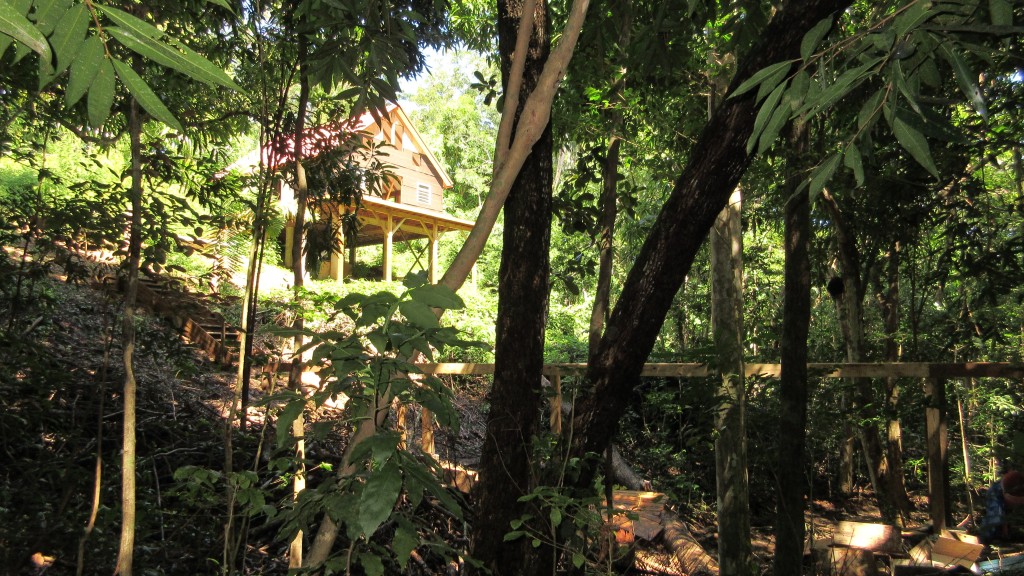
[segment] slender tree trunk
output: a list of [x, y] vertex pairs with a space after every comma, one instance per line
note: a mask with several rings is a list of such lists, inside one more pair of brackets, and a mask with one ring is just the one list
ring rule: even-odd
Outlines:
[[718, 543], [721, 574], [725, 576], [749, 574], [752, 568], [751, 557], [749, 505], [747, 473], [745, 413], [746, 393], [744, 374], [742, 315], [742, 261], [741, 192], [737, 187], [731, 195], [729, 204], [720, 213], [711, 231], [712, 305], [712, 318], [717, 364], [721, 379], [718, 392], [722, 402], [717, 411], [715, 449], [719, 536]]
[[142, 123], [137, 102], [131, 99], [128, 122], [131, 152], [131, 181], [130, 200], [132, 209], [129, 244], [128, 275], [128, 288], [126, 296], [122, 327], [123, 366], [125, 373], [123, 396], [122, 485], [122, 519], [120, 543], [115, 574], [119, 576], [130, 576], [132, 572], [136, 518], [136, 385], [133, 367], [133, 358], [135, 342], [135, 307], [137, 299], [141, 248], [142, 203], [141, 140]]
[[[887, 378], [885, 383], [888, 409], [887, 434], [888, 491], [905, 524], [912, 509], [912, 504], [908, 495], [903, 474], [902, 431], [899, 416], [899, 404], [900, 390], [897, 378]], [[889, 362], [899, 362], [901, 355], [901, 347], [897, 338], [901, 320], [899, 303], [900, 289], [899, 273], [900, 261], [900, 241], [894, 241], [888, 253], [887, 264], [887, 288], [881, 297], [885, 340], [885, 359]]]
[[[304, 60], [306, 48], [304, 42], [300, 41], [300, 91], [294, 137], [296, 210], [291, 255], [292, 261], [294, 296], [297, 301], [300, 297], [304, 283], [305, 270], [303, 252], [305, 217], [308, 190], [302, 155], [306, 113], [310, 90], [309, 79]], [[305, 489], [304, 442], [304, 416], [301, 412], [292, 422], [292, 435], [295, 440], [296, 469], [293, 484], [293, 499], [297, 500], [300, 493]], [[293, 348], [293, 357], [289, 374], [288, 387], [301, 396], [304, 396], [301, 379], [303, 364], [302, 356], [298, 352], [304, 344], [304, 339], [300, 333], [294, 337]], [[303, 545], [303, 534], [300, 530], [291, 543], [289, 549], [289, 568], [294, 569], [302, 567]], [[297, 331], [303, 330], [304, 320], [300, 310], [293, 321], [292, 328]]]
[[807, 368], [808, 356], [807, 342], [811, 315], [809, 243], [811, 239], [810, 206], [807, 188], [800, 189], [805, 167], [808, 140], [806, 123], [800, 122], [793, 125], [787, 159], [787, 173], [784, 244], [785, 254], [781, 359], [778, 457], [776, 470], [778, 499], [775, 530], [776, 544], [773, 566], [775, 574], [799, 575], [802, 571], [805, 530], [805, 498], [807, 491], [805, 472], [805, 454], [807, 413], [809, 393]]
[[104, 327], [105, 343], [103, 360], [99, 374], [97, 392], [98, 397], [96, 447], [96, 456], [94, 469], [92, 503], [89, 518], [79, 542], [75, 576], [82, 576], [84, 572], [86, 544], [94, 531], [101, 503], [103, 471], [104, 425], [106, 390], [110, 351], [113, 337], [109, 304], [105, 316], [107, 320]]
[[[525, 512], [517, 499], [535, 488], [538, 473], [532, 469], [532, 439], [538, 431], [543, 400], [541, 378], [548, 293], [552, 173], [552, 140], [549, 126], [528, 157], [506, 201], [502, 258], [499, 274], [495, 353], [495, 368], [486, 433], [481, 455], [477, 515], [473, 528], [472, 554], [496, 574], [540, 574], [549, 571], [542, 567], [557, 550], [546, 546], [539, 551], [532, 551], [529, 538], [504, 543], [504, 534], [510, 530], [510, 522]], [[549, 38], [546, 2], [536, 2], [533, 28], [523, 77], [521, 103], [535, 87], [549, 50]], [[508, 85], [509, 72], [522, 12], [531, 3], [520, 0], [499, 1], [499, 50], [501, 54], [504, 85]]]
[[[720, 570], [723, 576], [739, 576], [752, 572], [752, 551], [750, 539], [749, 495], [747, 473], [747, 446], [745, 422], [746, 394], [743, 349], [743, 308], [742, 226], [741, 222], [742, 190], [738, 187], [733, 190], [728, 202], [716, 219], [710, 233], [710, 253], [712, 281], [711, 311], [713, 336], [720, 379], [718, 394], [722, 404], [717, 408], [715, 446], [717, 509], [719, 528], [718, 546]], [[728, 78], [724, 74], [710, 78], [711, 89], [708, 100], [708, 114], [711, 118], [719, 104], [718, 100], [726, 91]], [[718, 56], [712, 51], [710, 58], [714, 63]]]
[[[621, 142], [623, 138], [623, 110], [626, 105], [624, 99], [626, 68], [621, 66], [614, 74], [618, 79], [614, 83], [609, 100], [612, 106], [611, 110], [608, 114], [609, 132], [608, 144], [605, 161], [602, 167], [602, 194], [600, 199], [599, 244], [599, 262], [598, 279], [589, 327], [588, 356], [594, 353], [599, 343], [610, 306], [610, 297], [614, 255], [614, 235], [617, 216], [617, 189]], [[627, 53], [631, 37], [632, 17], [629, 0], [620, 4], [614, 4], [612, 9], [619, 11], [616, 15], [619, 27], [618, 49], [623, 54]]]
[[[826, 190], [821, 195], [824, 206], [830, 215], [837, 238], [839, 259], [841, 264], [843, 289], [836, 299], [836, 303], [843, 332], [848, 362], [863, 362], [863, 292], [859, 256], [854, 236], [833, 196]], [[853, 390], [852, 411], [857, 418], [866, 419], [870, 423], [856, 427], [857, 436], [860, 442], [866, 465], [883, 520], [888, 523], [896, 522], [898, 508], [889, 492], [889, 473], [888, 464], [877, 427], [871, 422], [874, 392], [870, 379], [851, 379], [850, 386]]]
[[[693, 156], [674, 186], [633, 265], [610, 317], [605, 333], [587, 371], [590, 388], [577, 399], [570, 456], [581, 457], [588, 453], [602, 453], [611, 438], [608, 422], [616, 422], [625, 410], [629, 394], [653, 346], [674, 298], [712, 224], [748, 166], [752, 156], [745, 151], [746, 142], [752, 132], [757, 109], [755, 95], [749, 92], [734, 98], [726, 98], [701, 133], [693, 147], [701, 152]], [[757, 71], [777, 62], [798, 58], [800, 42], [813, 25], [850, 5], [848, 0], [807, 0], [784, 3], [761, 35], [761, 41], [743, 58], [730, 87], [731, 92]], [[581, 487], [589, 486], [597, 470], [591, 465], [585, 465], [575, 483]]]

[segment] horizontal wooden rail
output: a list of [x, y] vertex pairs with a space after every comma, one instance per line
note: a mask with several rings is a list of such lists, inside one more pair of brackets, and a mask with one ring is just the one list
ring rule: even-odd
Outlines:
[[[917, 378], [947, 378], [970, 377], [1024, 378], [1024, 365], [1004, 362], [931, 363], [923, 362], [908, 362], [904, 363], [808, 363], [808, 369], [810, 377], [837, 378], [885, 378], [894, 377]], [[705, 363], [647, 363], [639, 375], [645, 377], [708, 377], [714, 372]], [[494, 373], [494, 363], [422, 363], [417, 365], [425, 374], [442, 375], [488, 375]], [[542, 373], [547, 376], [580, 376], [585, 374], [587, 365], [583, 363], [553, 363], [544, 365]], [[779, 378], [781, 373], [781, 364], [749, 363], [745, 365], [745, 376], [750, 377]], [[289, 362], [281, 362], [276, 366], [277, 372], [288, 372]], [[316, 366], [305, 366], [304, 371], [319, 372], [320, 368]]]
[[[1024, 365], [1001, 362], [941, 363], [910, 362], [902, 363], [808, 363], [809, 374], [813, 377], [846, 378], [874, 378], [897, 377], [923, 378], [978, 377], [1024, 378]], [[712, 373], [708, 365], [699, 363], [647, 363], [639, 375], [649, 377], [706, 377]], [[426, 363], [418, 365], [425, 373], [439, 375], [480, 375], [493, 374], [495, 365], [482, 363]], [[544, 366], [543, 373], [548, 376], [571, 376], [584, 374], [588, 365], [582, 363], [553, 363]], [[781, 364], [747, 363], [745, 371], [748, 377], [764, 377], [779, 378], [781, 371]]]

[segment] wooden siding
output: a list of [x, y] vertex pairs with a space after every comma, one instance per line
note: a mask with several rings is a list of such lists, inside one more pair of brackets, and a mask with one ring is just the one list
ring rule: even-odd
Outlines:
[[[419, 152], [406, 149], [400, 151], [390, 150], [388, 161], [394, 166], [393, 171], [400, 178], [401, 186], [397, 200], [400, 203], [436, 211], [443, 211], [443, 183], [440, 177], [433, 169], [428, 161]], [[417, 197], [418, 186], [420, 183], [429, 184], [431, 191], [429, 203], [421, 203]]]

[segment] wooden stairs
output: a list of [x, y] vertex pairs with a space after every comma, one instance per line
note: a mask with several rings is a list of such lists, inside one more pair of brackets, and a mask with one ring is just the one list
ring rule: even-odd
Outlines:
[[[210, 361], [226, 366], [231, 366], [239, 357], [239, 350], [241, 335], [237, 328], [229, 324], [221, 313], [212, 311], [197, 297], [190, 293], [175, 280], [152, 274], [140, 274], [137, 299], [139, 304], [153, 310], [157, 315], [166, 319], [180, 332], [187, 342], [201, 350]], [[123, 292], [125, 286], [119, 286]]]

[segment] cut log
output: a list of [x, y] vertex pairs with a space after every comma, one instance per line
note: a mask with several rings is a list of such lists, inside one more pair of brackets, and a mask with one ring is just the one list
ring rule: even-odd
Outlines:
[[663, 543], [679, 564], [682, 573], [692, 576], [717, 576], [719, 572], [719, 566], [717, 560], [708, 554], [692, 535], [684, 522], [671, 512], [667, 510], [663, 514], [665, 525], [663, 535]]

